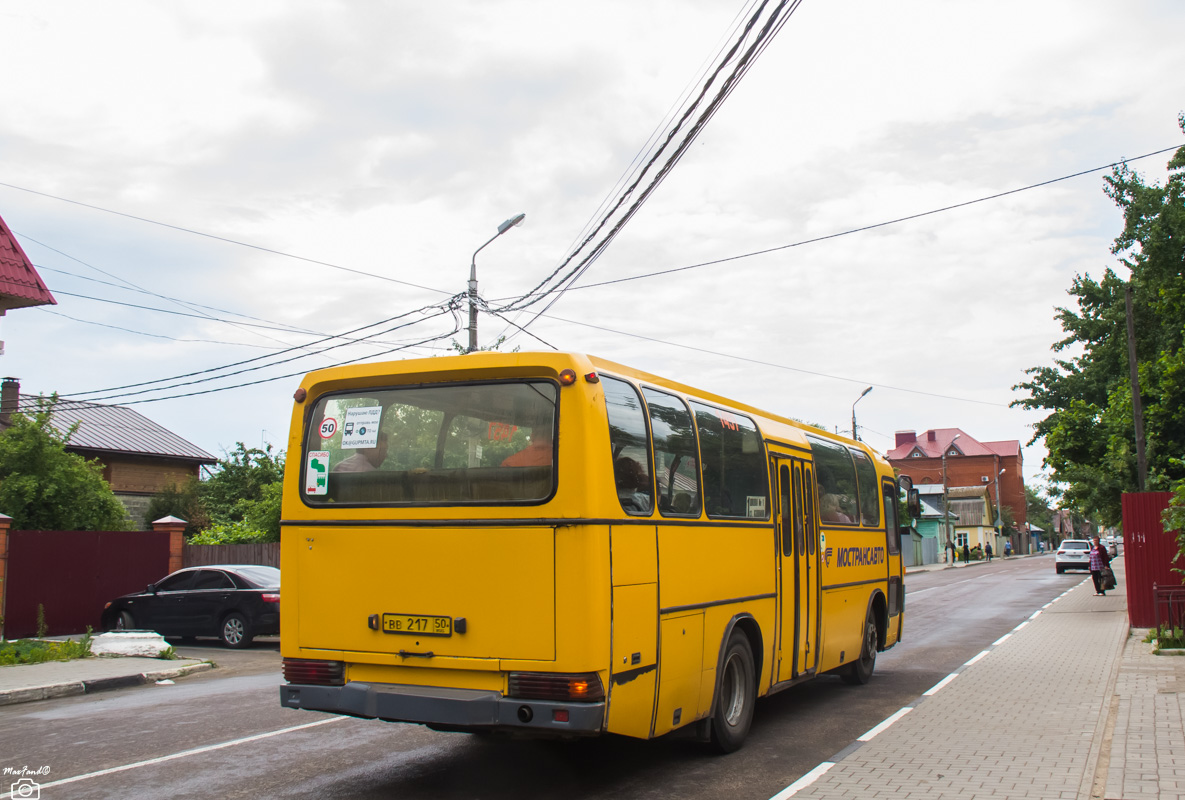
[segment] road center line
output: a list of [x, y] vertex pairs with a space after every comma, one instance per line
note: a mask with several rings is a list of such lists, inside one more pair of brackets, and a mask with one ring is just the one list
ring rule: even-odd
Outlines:
[[[50, 782], [41, 784], [40, 788], [44, 789], [68, 784], [79, 781], [166, 762], [177, 759], [205, 753], [300, 730], [340, 721], [347, 717], [332, 717], [296, 726], [267, 732], [211, 745], [195, 748], [164, 756]], [[10, 797], [7, 793], [0, 797]]]

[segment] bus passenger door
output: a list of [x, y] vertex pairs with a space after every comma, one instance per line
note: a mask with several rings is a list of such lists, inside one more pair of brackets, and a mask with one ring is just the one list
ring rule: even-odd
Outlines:
[[797, 459], [775, 459], [779, 501], [778, 519], [780, 580], [780, 658], [777, 681], [784, 681], [813, 672], [817, 665], [819, 568], [817, 543], [814, 538], [813, 495], [813, 480], [809, 466]]

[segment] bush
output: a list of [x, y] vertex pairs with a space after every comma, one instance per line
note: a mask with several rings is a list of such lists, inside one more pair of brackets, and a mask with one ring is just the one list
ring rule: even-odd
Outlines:
[[89, 627], [87, 632], [80, 640], [48, 641], [33, 639], [25, 639], [13, 641], [0, 640], [0, 665], [32, 664], [50, 661], [66, 661], [91, 656], [92, 635]]

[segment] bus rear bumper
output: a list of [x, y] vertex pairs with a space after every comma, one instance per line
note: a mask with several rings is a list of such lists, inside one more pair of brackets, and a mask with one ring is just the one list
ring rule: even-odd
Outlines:
[[424, 724], [433, 727], [460, 730], [516, 729], [541, 733], [578, 735], [602, 732], [605, 703], [574, 703], [506, 698], [500, 692], [436, 687], [350, 682], [343, 686], [288, 684], [280, 686], [281, 705], [290, 708], [321, 711], [371, 719]]

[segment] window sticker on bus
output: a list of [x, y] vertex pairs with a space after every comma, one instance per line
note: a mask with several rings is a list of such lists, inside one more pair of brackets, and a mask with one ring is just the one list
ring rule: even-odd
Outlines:
[[763, 518], [766, 516], [766, 497], [762, 496], [746, 496], [746, 508], [747, 512], [746, 517]]
[[322, 422], [319, 428], [319, 434], [322, 439], [327, 439], [331, 438], [336, 434], [338, 426], [337, 420], [333, 417], [326, 417]]
[[313, 495], [327, 495], [328, 485], [327, 475], [329, 471], [330, 451], [309, 451], [307, 458], [306, 478], [305, 487], [306, 494]]
[[342, 447], [353, 449], [372, 449], [378, 446], [379, 425], [382, 411], [381, 405], [369, 407], [356, 407], [346, 409], [345, 420], [342, 433]]
[[722, 427], [735, 432], [740, 432], [741, 428], [739, 421], [733, 414], [723, 411], [718, 412]]
[[510, 441], [518, 429], [517, 425], [501, 422], [491, 421], [488, 426], [488, 440], [493, 442], [502, 441]]

